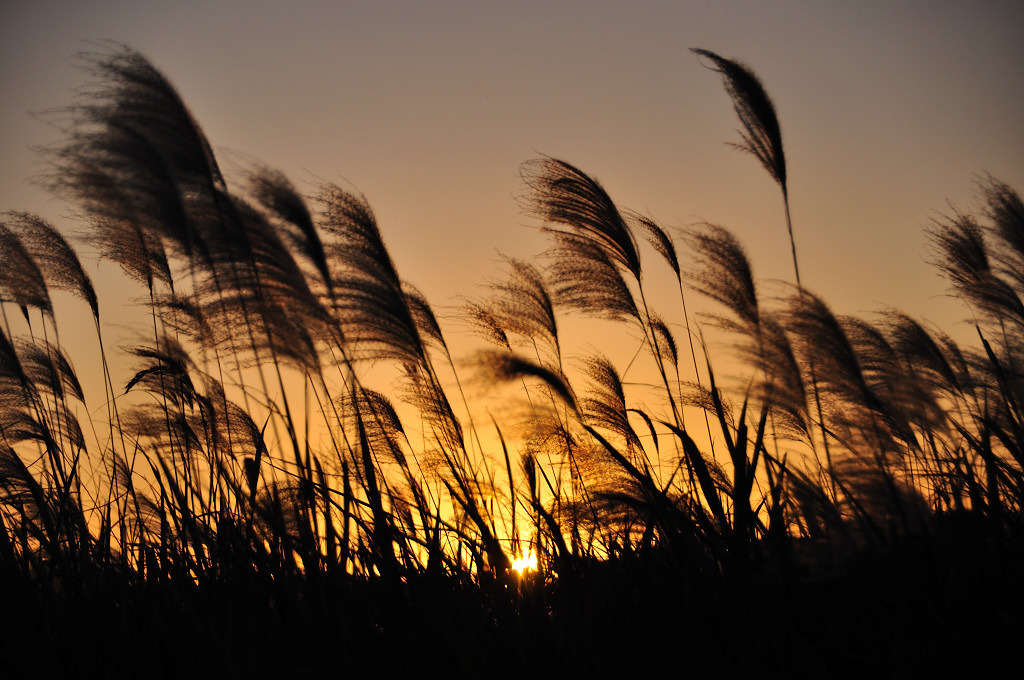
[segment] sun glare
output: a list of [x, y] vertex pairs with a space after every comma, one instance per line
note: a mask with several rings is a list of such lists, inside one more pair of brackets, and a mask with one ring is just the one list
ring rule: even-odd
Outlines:
[[512, 569], [516, 571], [521, 575], [528, 571], [536, 571], [538, 566], [537, 557], [532, 551], [525, 556], [515, 559], [512, 563]]

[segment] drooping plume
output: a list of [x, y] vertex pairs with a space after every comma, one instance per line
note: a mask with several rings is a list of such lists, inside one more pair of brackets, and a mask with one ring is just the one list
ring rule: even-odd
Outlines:
[[79, 103], [58, 112], [55, 117], [68, 135], [65, 141], [45, 152], [55, 167], [46, 181], [52, 189], [82, 206], [93, 220], [93, 227], [107, 233], [103, 236], [118, 241], [132, 240], [117, 232], [141, 230], [146, 236], [132, 236], [143, 243], [136, 254], [148, 256], [154, 236], [164, 239], [188, 256], [203, 252], [204, 230], [222, 228], [225, 183], [207, 139], [170, 82], [140, 54], [114, 42], [106, 51], [82, 55], [87, 70], [96, 78], [84, 91]]
[[34, 307], [47, 314], [52, 314], [52, 306], [47, 286], [43, 275], [38, 265], [16, 234], [0, 222], [0, 260], [3, 264], [0, 268], [0, 302], [15, 302], [27, 318], [29, 307]]
[[639, 256], [635, 240], [625, 220], [607, 193], [598, 182], [570, 164], [557, 159], [543, 158], [525, 163], [522, 167], [522, 177], [532, 192], [528, 199], [527, 209], [543, 221], [570, 228], [572, 232], [600, 246], [610, 259], [639, 279], [641, 271]]
[[726, 88], [743, 128], [740, 132], [742, 141], [734, 146], [755, 156], [781, 187], [784, 194], [788, 194], [786, 164], [781, 132], [774, 106], [758, 77], [742, 63], [727, 59], [707, 49], [692, 48], [693, 52], [710, 60], [713, 64], [712, 68], [721, 74]]
[[10, 221], [9, 225], [18, 235], [26, 250], [40, 267], [40, 270], [49, 286], [58, 289], [66, 290], [86, 301], [89, 305], [94, 317], [98, 316], [98, 299], [90, 279], [83, 268], [75, 252], [63, 236], [50, 224], [38, 216], [26, 213], [9, 213]]

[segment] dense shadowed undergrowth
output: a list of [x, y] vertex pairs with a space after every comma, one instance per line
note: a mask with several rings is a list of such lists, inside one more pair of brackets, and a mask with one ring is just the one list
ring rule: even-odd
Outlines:
[[[978, 343], [968, 347], [898, 311], [867, 319], [839, 316], [800, 282], [781, 132], [771, 101], [750, 69], [706, 50], [695, 51], [722, 78], [741, 123], [739, 148], [755, 156], [781, 188], [796, 282], [782, 299], [763, 297], [743, 247], [728, 230], [708, 223], [674, 235], [643, 215], [619, 208], [596, 180], [565, 161], [545, 157], [523, 165], [523, 206], [552, 240], [537, 263], [508, 259], [505, 277], [464, 303], [461, 316], [490, 344], [475, 359], [474, 379], [504, 383], [522, 397], [502, 406], [473, 404], [432, 307], [395, 269], [367, 199], [328, 182], [303, 195], [281, 174], [257, 165], [226, 179], [207, 140], [169, 82], [136, 52], [115, 45], [84, 58], [93, 80], [72, 105], [51, 115], [65, 139], [47, 150], [49, 188], [76, 207], [80, 241], [141, 285], [147, 317], [138, 342], [109, 362], [99, 301], [75, 251], [53, 225], [32, 214], [5, 213], [0, 228], [0, 522], [0, 589], [5, 606], [0, 648], [12, 674], [120, 677], [439, 670], [467, 676], [566, 671], [603, 676], [665, 661], [673, 671], [783, 672], [829, 677], [871, 673], [903, 675], [953, 664], [989, 664], [1007, 656], [1020, 635], [1022, 598], [1024, 205], [1012, 189], [991, 176], [979, 182], [982, 209], [936, 219], [929, 229], [933, 260], [974, 320]], [[607, 357], [566, 355], [559, 329], [572, 312], [604, 319], [643, 339], [641, 366], [655, 382], [641, 393]], [[68, 291], [90, 307], [105, 397], [88, 410], [50, 297]], [[654, 311], [644, 274], [665, 266], [678, 284], [678, 307]], [[126, 382], [110, 368], [127, 354], [134, 366]], [[714, 304], [714, 313], [693, 313], [694, 295]], [[517, 571], [512, 560], [534, 555], [535, 567]], [[717, 366], [746, 377], [723, 384]]]

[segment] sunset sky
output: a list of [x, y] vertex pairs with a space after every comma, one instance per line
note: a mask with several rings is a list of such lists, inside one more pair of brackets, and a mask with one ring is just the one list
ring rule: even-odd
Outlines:
[[[227, 166], [254, 158], [282, 170], [302, 189], [323, 178], [366, 193], [401, 273], [441, 309], [497, 273], [498, 252], [532, 258], [546, 245], [518, 204], [520, 163], [543, 154], [567, 160], [596, 177], [620, 205], [648, 214], [671, 229], [707, 220], [731, 229], [747, 247], [759, 278], [792, 280], [792, 269], [779, 189], [753, 158], [729, 148], [738, 124], [720, 80], [688, 50], [698, 46], [746, 63], [760, 76], [779, 113], [789, 168], [793, 218], [803, 281], [841, 313], [863, 313], [891, 305], [949, 326], [967, 313], [941, 299], [946, 284], [929, 268], [923, 227], [951, 202], [964, 209], [974, 207], [976, 178], [987, 172], [1024, 191], [1024, 5], [1016, 1], [864, 2], [356, 2], [56, 2], [3, 2], [0, 21], [0, 209], [35, 211], [61, 225], [65, 207], [28, 182], [43, 167], [30, 147], [59, 141], [59, 134], [31, 114], [71, 103], [74, 89], [87, 79], [72, 58], [94, 39], [120, 40], [147, 56], [174, 83]], [[125, 281], [113, 267], [89, 264], [106, 308], [119, 304], [108, 292]], [[648, 270], [662, 269], [654, 253], [646, 253]]]

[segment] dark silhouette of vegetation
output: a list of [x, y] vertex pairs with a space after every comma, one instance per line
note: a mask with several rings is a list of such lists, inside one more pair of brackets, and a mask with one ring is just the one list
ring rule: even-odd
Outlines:
[[[43, 152], [51, 165], [44, 182], [78, 209], [80, 240], [144, 287], [148, 321], [124, 356], [133, 363], [129, 379], [116, 378], [103, 340], [100, 302], [75, 250], [55, 227], [35, 215], [9, 212], [0, 219], [0, 600], [6, 603], [0, 646], [7, 676], [113, 677], [439, 671], [469, 677], [565, 672], [607, 676], [646, 665], [687, 672], [906, 676], [962, 664], [975, 670], [1007, 660], [1024, 628], [1024, 507], [1024, 205], [1015, 191], [992, 176], [980, 180], [981, 211], [938, 218], [928, 231], [936, 266], [971, 312], [979, 343], [968, 347], [898, 311], [867, 319], [839, 316], [800, 283], [780, 128], [771, 99], [749, 68], [705, 50], [694, 50], [721, 73], [742, 125], [740, 148], [756, 156], [782, 188], [797, 285], [783, 301], [762, 300], [752, 265], [736, 236], [716, 224], [692, 227], [677, 240], [651, 219], [618, 207], [597, 180], [565, 161], [545, 157], [523, 165], [524, 208], [552, 238], [538, 265], [509, 258], [506, 276], [463, 305], [463, 316], [491, 347], [478, 355], [478, 377], [522, 395], [482, 407], [466, 394], [441, 323], [422, 294], [399, 276], [367, 198], [326, 182], [304, 196], [283, 175], [260, 165], [226, 178], [206, 137], [170, 83], [138, 53], [113, 43], [84, 60], [94, 80], [75, 104], [53, 115], [65, 139]], [[659, 381], [640, 398], [606, 356], [565, 357], [559, 328], [573, 312], [627, 325], [644, 340], [639, 364]], [[51, 291], [67, 291], [90, 306], [104, 385], [102, 425], [94, 423], [51, 302]], [[677, 279], [682, 318], [653, 310], [645, 293], [646, 242]], [[703, 296], [717, 310], [699, 317], [687, 312], [686, 291]], [[746, 377], [724, 386], [717, 369], [728, 357]], [[714, 327], [733, 340], [712, 349], [702, 330]], [[681, 360], [676, 328], [685, 330], [690, 358]]]

